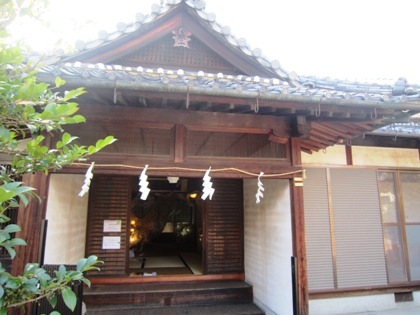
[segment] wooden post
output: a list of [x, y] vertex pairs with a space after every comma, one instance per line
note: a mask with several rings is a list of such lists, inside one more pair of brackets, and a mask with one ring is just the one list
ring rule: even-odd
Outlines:
[[[304, 216], [303, 189], [302, 185], [298, 184], [303, 182], [300, 180], [295, 180], [295, 177], [301, 178], [303, 176], [298, 173], [291, 182], [292, 217], [293, 254], [295, 258], [297, 279], [297, 294], [296, 298], [297, 306], [297, 312], [295, 315], [309, 315], [309, 301], [307, 277], [306, 252], [305, 227]], [[291, 138], [291, 157], [293, 166], [301, 166], [301, 159], [300, 140], [297, 138]]]
[[25, 185], [30, 186], [36, 189], [36, 193], [40, 198], [33, 197], [27, 207], [24, 207], [21, 203], [19, 210], [17, 223], [21, 228], [22, 231], [17, 233], [16, 237], [24, 238], [28, 245], [16, 247], [16, 256], [12, 263], [11, 273], [15, 275], [22, 273], [26, 264], [30, 262], [34, 263], [38, 262], [39, 248], [41, 239], [40, 238], [42, 226], [42, 220], [45, 219], [46, 213], [46, 205], [48, 186], [48, 176], [42, 173], [37, 173], [23, 176], [23, 181]]
[[186, 130], [185, 126], [180, 124], [176, 124], [175, 127], [175, 137], [174, 158], [174, 162], [177, 163], [182, 163], [184, 160], [185, 149], [186, 137]]
[[352, 166], [353, 164], [353, 162], [352, 147], [353, 146], [345, 144], [346, 159], [347, 165]]

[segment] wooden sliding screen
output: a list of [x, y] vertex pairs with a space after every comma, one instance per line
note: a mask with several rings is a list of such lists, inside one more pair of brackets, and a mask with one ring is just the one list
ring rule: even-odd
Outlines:
[[242, 180], [232, 179], [218, 179], [213, 181], [213, 185], [215, 192], [212, 199], [206, 202], [205, 219], [204, 223], [206, 239], [205, 240], [204, 263], [205, 273], [210, 274], [235, 273], [240, 273], [244, 271], [244, 261], [243, 237], [244, 233], [243, 222], [243, 187]]
[[[126, 176], [113, 176], [95, 175], [91, 183], [87, 235], [87, 255], [96, 255], [101, 260], [105, 262], [101, 267], [100, 275], [125, 275], [128, 262], [128, 243], [127, 236], [128, 216], [130, 204], [130, 177]], [[115, 228], [118, 224], [117, 220], [121, 220], [121, 229]], [[116, 245], [120, 239], [120, 246]], [[104, 225], [108, 227], [104, 230]], [[111, 247], [120, 247], [118, 248], [109, 248]]]

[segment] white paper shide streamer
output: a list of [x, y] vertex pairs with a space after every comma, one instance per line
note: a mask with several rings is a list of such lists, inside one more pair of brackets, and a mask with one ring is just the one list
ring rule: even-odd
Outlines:
[[94, 162], [92, 162], [85, 175], [85, 179], [80, 192], [78, 196], [81, 197], [83, 197], [89, 190], [90, 184], [93, 177], [93, 175], [92, 171], [94, 166]]
[[147, 172], [148, 165], [145, 165], [145, 167], [141, 173], [141, 174], [139, 178], [139, 191], [141, 194], [140, 199], [142, 200], [146, 200], [150, 192], [150, 188], [148, 188], [148, 184], [149, 184], [147, 180], [148, 176], [146, 174], [146, 170]]
[[211, 201], [213, 195], [215, 191], [214, 187], [213, 189], [212, 186], [211, 178], [209, 175], [211, 168], [210, 166], [209, 168], [206, 172], [203, 178], [203, 189], [202, 191], [203, 193], [201, 197], [202, 200], [206, 200], [208, 196]]
[[261, 177], [265, 174], [262, 172], [261, 171], [258, 177], [258, 187], [256, 195], [256, 202], [258, 205], [261, 201], [261, 198], [265, 197], [263, 195], [264, 190], [263, 183], [261, 181]]

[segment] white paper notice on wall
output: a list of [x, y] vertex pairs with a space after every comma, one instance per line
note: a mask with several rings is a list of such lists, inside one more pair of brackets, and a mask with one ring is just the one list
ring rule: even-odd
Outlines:
[[103, 231], [104, 232], [121, 232], [121, 220], [104, 220]]
[[119, 236], [104, 236], [103, 239], [102, 245], [102, 249], [120, 249], [121, 245], [121, 237]]

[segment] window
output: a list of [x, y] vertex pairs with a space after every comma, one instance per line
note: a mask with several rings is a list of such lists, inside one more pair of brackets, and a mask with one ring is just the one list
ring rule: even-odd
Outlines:
[[376, 171], [372, 169], [350, 169], [338, 168], [336, 169], [306, 169], [306, 177], [304, 185], [305, 224], [307, 246], [308, 285], [310, 291], [344, 289], [378, 286], [386, 285], [387, 282], [380, 209], [377, 184]]
[[384, 232], [384, 242], [388, 276], [389, 283], [392, 284], [409, 281], [415, 281], [420, 280], [420, 201], [419, 197], [420, 191], [420, 173], [416, 172], [380, 171], [378, 174], [378, 185], [379, 189], [383, 228]]

